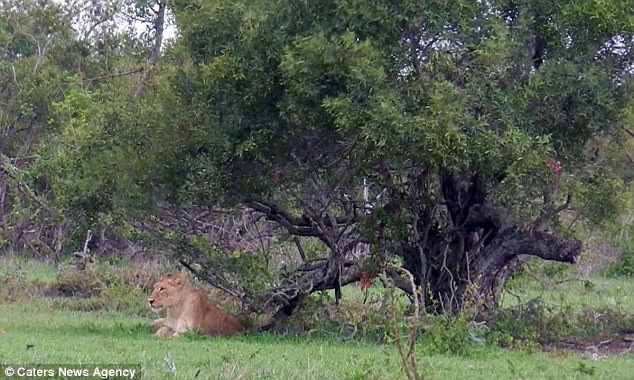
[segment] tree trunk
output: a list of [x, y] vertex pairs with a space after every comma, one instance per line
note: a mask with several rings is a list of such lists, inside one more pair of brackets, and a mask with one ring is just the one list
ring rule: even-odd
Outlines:
[[[473, 175], [466, 181], [447, 171], [441, 170], [438, 177], [448, 217], [443, 225], [431, 219], [429, 213], [422, 206], [413, 208], [420, 213], [412, 217], [414, 231], [426, 231], [425, 235], [414, 233], [414, 238], [401, 246], [399, 254], [403, 259], [405, 269], [414, 275], [416, 285], [424, 288], [425, 297], [420, 300], [428, 311], [443, 313], [456, 313], [462, 309], [466, 301], [476, 302], [484, 313], [496, 307], [507, 279], [522, 263], [521, 256], [535, 256], [545, 260], [576, 263], [583, 245], [578, 241], [529, 228], [521, 228], [508, 219], [508, 212], [499, 206], [491, 205], [487, 202], [487, 194], [477, 175]], [[567, 207], [570, 201], [568, 196], [568, 201], [560, 207], [551, 207], [548, 213], [542, 213], [538, 219], [549, 218]], [[396, 278], [396, 284], [412, 296], [411, 287]], [[418, 199], [415, 193], [411, 198]]]
[[162, 45], [164, 29], [165, 19], [166, 4], [162, 2], [157, 3], [159, 7], [156, 13], [156, 18], [154, 23], [155, 37], [153, 46], [147, 61], [146, 67], [143, 73], [142, 77], [137, 86], [134, 94], [134, 98], [140, 98], [143, 93], [151, 72], [157, 61], [160, 54], [160, 50]]
[[[493, 310], [498, 303], [506, 280], [521, 264], [520, 256], [534, 256], [545, 260], [569, 263], [573, 264], [577, 262], [582, 251], [582, 242], [543, 232], [516, 232], [512, 230], [508, 230], [502, 233], [483, 250], [483, 254], [473, 262], [470, 269], [478, 294], [482, 298], [485, 310]], [[464, 285], [460, 290], [465, 295]]]

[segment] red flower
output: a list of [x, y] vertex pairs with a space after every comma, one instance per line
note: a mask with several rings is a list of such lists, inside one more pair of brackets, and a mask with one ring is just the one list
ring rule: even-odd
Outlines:
[[557, 177], [559, 177], [562, 171], [563, 167], [560, 161], [549, 158], [547, 161], [547, 165], [553, 172]]
[[374, 276], [370, 273], [365, 271], [361, 273], [360, 284], [360, 289], [365, 290], [371, 287], [372, 283], [371, 278]]

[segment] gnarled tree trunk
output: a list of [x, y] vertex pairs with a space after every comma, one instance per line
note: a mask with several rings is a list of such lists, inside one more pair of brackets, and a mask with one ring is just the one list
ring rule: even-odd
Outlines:
[[[534, 256], [546, 260], [575, 263], [582, 250], [582, 244], [578, 241], [539, 230], [544, 221], [568, 206], [570, 199], [564, 205], [543, 211], [534, 223], [520, 226], [509, 220], [503, 208], [489, 204], [487, 193], [477, 174], [465, 181], [449, 171], [441, 170], [438, 179], [449, 220], [444, 225], [437, 219], [430, 219], [424, 206], [418, 207], [420, 211], [412, 227], [416, 231], [425, 231], [425, 235], [414, 232], [414, 239], [403, 244], [399, 253], [404, 259], [405, 266], [414, 276], [417, 284], [425, 289], [422, 296], [425, 306], [430, 311], [449, 313], [460, 311], [468, 299], [475, 301], [481, 306], [484, 313], [496, 307], [507, 278], [522, 264], [521, 256]], [[411, 294], [411, 290], [405, 285], [404, 290]]]

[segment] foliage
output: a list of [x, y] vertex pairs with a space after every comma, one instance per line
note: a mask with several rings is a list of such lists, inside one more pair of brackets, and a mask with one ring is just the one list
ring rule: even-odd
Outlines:
[[[396, 269], [386, 279], [418, 299], [426, 311], [460, 314], [472, 292], [483, 300], [482, 314], [494, 311], [507, 277], [522, 264], [521, 255], [570, 263], [578, 260], [582, 245], [571, 233], [574, 223], [608, 228], [630, 205], [634, 99], [631, 62], [634, 26], [629, 2], [524, 1], [450, 2], [329, 0], [315, 4], [295, 1], [237, 0], [177, 0], [168, 3], [180, 33], [170, 45], [161, 44], [163, 22], [152, 1], [83, 2], [76, 12], [66, 2], [5, 0], [0, 10], [0, 73], [3, 106], [0, 112], [0, 214], [2, 246], [33, 249], [59, 261], [65, 247], [80, 247], [87, 229], [96, 231], [102, 249], [109, 236], [122, 237], [144, 244], [150, 234], [191, 262], [201, 263], [206, 280], [224, 278], [223, 285], [252, 302], [291, 313], [309, 293], [333, 289], [339, 302], [342, 286], [397, 264], [411, 273], [425, 292], [417, 294]], [[249, 208], [277, 227], [268, 229], [275, 238], [295, 243], [298, 267], [283, 268], [262, 252], [228, 248], [214, 242], [214, 235], [200, 228], [202, 215], [241, 205]], [[143, 19], [148, 30], [140, 35], [116, 28], [117, 15]]]
[[614, 263], [609, 267], [605, 269], [605, 274], [612, 276], [623, 276], [630, 277], [634, 276], [634, 223], [632, 223], [634, 220], [634, 187], [630, 187], [628, 196], [629, 204], [624, 208], [630, 211], [622, 215], [620, 219], [608, 226], [609, 241], [615, 246], [621, 250], [621, 255], [618, 261]]
[[[331, 141], [330, 151], [356, 143], [344, 156], [359, 174], [371, 175], [371, 168], [382, 156], [397, 168], [400, 161], [410, 160], [434, 167], [477, 170], [486, 179], [504, 173], [505, 177], [496, 190], [506, 203], [529, 202], [515, 207], [526, 212], [546, 185], [544, 162], [553, 155], [562, 161], [567, 173], [561, 187], [577, 182], [572, 175], [587, 172], [593, 203], [614, 198], [615, 192], [609, 167], [600, 165], [578, 168], [585, 160], [583, 150], [596, 134], [610, 130], [609, 120], [618, 120], [629, 95], [610, 83], [606, 67], [625, 82], [622, 63], [607, 61], [589, 62], [587, 49], [596, 48], [598, 36], [632, 29], [626, 21], [607, 28], [602, 24], [592, 24], [587, 37], [582, 36], [575, 17], [591, 10], [571, 3], [553, 8], [552, 24], [537, 27], [567, 30], [575, 40], [571, 46], [561, 46], [555, 35], [538, 36], [549, 39], [548, 61], [533, 74], [522, 56], [532, 14], [540, 6], [530, 3], [523, 8], [502, 2], [491, 4], [489, 10], [458, 2], [454, 6], [431, 3], [425, 6], [407, 2], [398, 6], [380, 2], [362, 7], [345, 2], [305, 8], [305, 4], [221, 2], [209, 7], [192, 1], [174, 3], [186, 47], [197, 65], [185, 69], [175, 79], [175, 90], [190, 119], [200, 127], [182, 141], [182, 149], [197, 148], [191, 174], [181, 186], [202, 193], [200, 199], [215, 197], [243, 197], [251, 193], [266, 194], [275, 183], [270, 177], [274, 169], [282, 171], [285, 185], [299, 181], [316, 170], [324, 176], [322, 152], [309, 150], [299, 166], [292, 158], [294, 149]], [[446, 40], [447, 48], [437, 47], [421, 57], [424, 75], [415, 72], [406, 38]], [[465, 53], [452, 45], [464, 40], [472, 44]], [[613, 210], [599, 203], [595, 207], [613, 215]], [[479, 35], [471, 31], [479, 26], [488, 31]], [[423, 31], [411, 31], [423, 19]], [[467, 60], [468, 69], [458, 66], [458, 60]], [[507, 25], [501, 16], [508, 14], [511, 19]], [[608, 19], [619, 17], [616, 8]], [[531, 77], [517, 81], [518, 75]]]
[[301, 308], [288, 319], [280, 326], [280, 330], [290, 334], [302, 335], [308, 333], [312, 335], [322, 335], [326, 336], [325, 331], [333, 330], [330, 325], [333, 321], [334, 310], [332, 310], [332, 296], [326, 292], [318, 292], [310, 295], [302, 301]]
[[[118, 215], [108, 199], [113, 190], [106, 176], [95, 178], [91, 174], [95, 169], [105, 170], [110, 177], [118, 174], [109, 163], [118, 153], [107, 133], [118, 133], [116, 128], [103, 128], [97, 120], [103, 120], [109, 108], [118, 109], [117, 103], [126, 104], [122, 98], [135, 84], [125, 76], [140, 72], [138, 67], [144, 53], [143, 42], [121, 31], [121, 19], [115, 20], [125, 7], [137, 4], [139, 10], [149, 2], [123, 1], [112, 2], [96, 0], [65, 2], [43, 0], [7, 1], [0, 2], [0, 85], [3, 89], [0, 99], [3, 105], [0, 110], [0, 154], [2, 169], [0, 176], [0, 233], [3, 250], [12, 251], [30, 250], [59, 261], [65, 244], [78, 246], [87, 229], [109, 225]], [[117, 126], [115, 114], [107, 116], [111, 126]], [[91, 147], [105, 153], [92, 158]], [[102, 161], [82, 162], [85, 156]], [[107, 187], [100, 193], [96, 190], [99, 186]]]
[[578, 341], [600, 339], [612, 336], [617, 337], [622, 333], [632, 328], [633, 318], [622, 308], [610, 306], [598, 307], [588, 306], [578, 310], [572, 305], [573, 300], [566, 300], [560, 305], [549, 304], [542, 299], [530, 300], [526, 305], [501, 310], [486, 326], [484, 335], [488, 342], [506, 347], [523, 347], [536, 348], [544, 345], [557, 344], [563, 341], [570, 340]]

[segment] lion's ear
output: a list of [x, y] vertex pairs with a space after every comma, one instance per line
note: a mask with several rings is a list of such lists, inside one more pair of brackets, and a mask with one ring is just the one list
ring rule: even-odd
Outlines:
[[182, 282], [186, 281], [186, 274], [184, 272], [181, 271], [174, 274], [174, 279], [180, 281], [178, 282]]
[[185, 282], [186, 281], [186, 277], [184, 273], [182, 272], [178, 272], [174, 273], [171, 279], [172, 283], [179, 286]]

